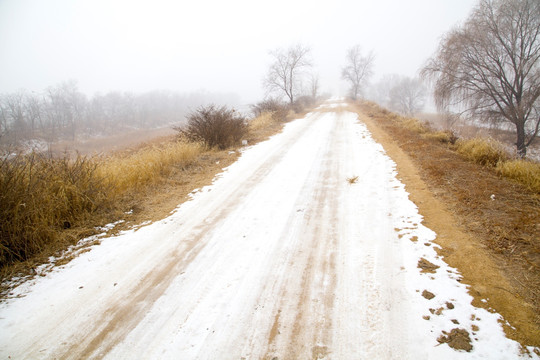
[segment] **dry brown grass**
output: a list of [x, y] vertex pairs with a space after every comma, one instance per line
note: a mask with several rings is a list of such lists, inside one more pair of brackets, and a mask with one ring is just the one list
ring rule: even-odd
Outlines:
[[73, 160], [66, 158], [58, 159], [33, 153], [29, 155], [20, 155], [14, 158], [4, 158], [0, 163], [0, 268], [9, 263], [25, 260], [44, 249], [58, 238], [58, 234], [77, 225], [93, 214], [106, 210], [111, 206], [110, 189], [96, 173], [97, 163], [92, 159], [80, 156]]
[[1, 274], [8, 276], [11, 272], [9, 266], [26, 261], [31, 267], [37, 257], [48, 256], [73, 244], [79, 239], [94, 233], [96, 225], [102, 225], [116, 218], [129, 208], [133, 198], [150, 188], [161, 184], [174, 172], [188, 168], [202, 156], [204, 148], [198, 144], [170, 140], [163, 143], [151, 145], [129, 153], [117, 154], [106, 157], [72, 157], [55, 158], [39, 154], [21, 155], [14, 158], [6, 158], [0, 162], [0, 264]]
[[461, 139], [457, 141], [457, 152], [469, 160], [473, 161], [482, 165], [489, 166], [496, 166], [499, 162], [508, 160], [509, 156], [501, 143], [493, 139], [487, 138], [474, 138], [470, 139], [464, 140]]
[[451, 131], [428, 131], [430, 132], [423, 133], [422, 136], [424, 139], [428, 139], [447, 144], [455, 144], [458, 140], [455, 134]]
[[426, 133], [429, 129], [419, 120], [414, 118], [398, 117], [397, 119], [402, 126], [410, 130], [420, 134]]
[[262, 130], [267, 129], [279, 123], [278, 117], [274, 116], [275, 112], [262, 112], [261, 114], [253, 119], [249, 123], [249, 131], [253, 133]]
[[499, 162], [496, 167], [496, 171], [507, 178], [513, 179], [530, 189], [530, 190], [540, 194], [540, 164], [538, 163], [527, 160], [521, 160], [517, 159], [507, 161]]
[[291, 112], [286, 116], [280, 112], [270, 112], [267, 111], [260, 113], [260, 115], [249, 121], [248, 128], [248, 134], [247, 139], [250, 144], [256, 143], [264, 140], [280, 131], [285, 123], [302, 115]]
[[[494, 156], [479, 155], [480, 162], [496, 166], [481, 166], [477, 163], [466, 159], [455, 151], [455, 146], [443, 143], [422, 135], [401, 124], [398, 117], [372, 103], [363, 103], [360, 108], [380, 126], [414, 162], [431, 191], [437, 195], [455, 215], [460, 224], [490, 252], [511, 283], [518, 291], [517, 296], [527, 301], [535, 310], [538, 315], [533, 321], [540, 327], [540, 227], [538, 223], [540, 216], [540, 197], [529, 183], [537, 183], [530, 178], [537, 179], [537, 166], [530, 163], [522, 164], [518, 161], [500, 161], [503, 157], [495, 146]], [[516, 179], [522, 177], [530, 180], [518, 182], [505, 176]], [[475, 146], [470, 146], [470, 153], [475, 153]]]
[[528, 160], [512, 159], [500, 142], [490, 138], [474, 138], [466, 140], [459, 140], [456, 144], [456, 151], [467, 159], [485, 166], [494, 167], [497, 173], [507, 178], [515, 181], [532, 191], [540, 194], [540, 164], [536, 162]]
[[178, 168], [184, 168], [192, 165], [200, 154], [204, 151], [204, 147], [200, 144], [181, 141], [171, 141], [164, 143], [147, 147], [126, 155], [115, 155], [101, 160], [97, 166], [97, 172], [104, 180], [108, 184], [114, 189], [116, 196], [121, 195], [129, 191], [140, 190], [149, 185], [154, 184], [170, 174], [173, 169]]
[[193, 164], [202, 153], [204, 149], [200, 144], [175, 141], [169, 141], [161, 144], [149, 146], [128, 154], [118, 154], [104, 158], [79, 156], [73, 159], [69, 157], [57, 158], [36, 154], [6, 158], [0, 164], [0, 227], [1, 231], [0, 246], [0, 267], [16, 262], [27, 260], [57, 243], [61, 247], [65, 246], [65, 237], [75, 229], [90, 227], [82, 231], [85, 235], [91, 228], [88, 224], [109, 216], [122, 206], [126, 199], [150, 186], [156, 185], [171, 174], [174, 170], [183, 169]]

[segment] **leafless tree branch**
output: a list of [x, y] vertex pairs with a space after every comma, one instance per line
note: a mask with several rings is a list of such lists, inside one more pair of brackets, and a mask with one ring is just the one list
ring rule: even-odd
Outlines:
[[412, 116], [422, 110], [425, 104], [426, 92], [426, 88], [419, 79], [412, 79], [408, 77], [403, 77], [391, 88], [389, 93], [390, 103], [390, 107], [407, 116]]
[[538, 135], [540, 124], [540, 2], [536, 0], [481, 0], [464, 25], [449, 32], [441, 42], [438, 52], [428, 62], [421, 72], [423, 76], [434, 81], [436, 105], [442, 110], [452, 106], [472, 116], [489, 121], [508, 121], [514, 124], [517, 136], [516, 147], [519, 155], [525, 157], [527, 148]]
[[347, 51], [346, 60], [346, 65], [342, 70], [342, 79], [350, 83], [350, 94], [353, 99], [357, 99], [361, 92], [362, 88], [372, 75], [374, 70], [372, 70], [375, 57], [372, 51], [364, 57], [362, 54], [360, 45], [355, 45]]
[[274, 59], [264, 80], [264, 86], [268, 93], [278, 92], [285, 95], [292, 106], [300, 88], [304, 70], [312, 65], [309, 58], [310, 48], [300, 44], [298, 44], [285, 49], [276, 49], [270, 53]]

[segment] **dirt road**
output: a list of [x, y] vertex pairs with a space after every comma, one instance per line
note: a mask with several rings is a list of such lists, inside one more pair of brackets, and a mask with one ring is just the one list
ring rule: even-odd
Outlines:
[[[505, 337], [498, 322], [500, 315], [473, 307], [457, 270], [448, 267], [433, 251], [435, 234], [420, 223], [422, 219], [395, 174], [395, 165], [353, 113], [344, 111], [334, 102], [287, 125], [282, 134], [245, 150], [238, 162], [224, 171], [211, 186], [193, 193], [193, 198], [164, 220], [105, 240], [62, 268], [16, 288], [12, 298], [0, 305], [0, 357], [16, 359], [62, 358], [159, 359], [398, 359], [519, 358], [519, 345]], [[436, 338], [459, 328], [469, 334], [472, 351], [452, 349], [447, 343], [439, 344]], [[467, 349], [467, 337], [458, 339]]]

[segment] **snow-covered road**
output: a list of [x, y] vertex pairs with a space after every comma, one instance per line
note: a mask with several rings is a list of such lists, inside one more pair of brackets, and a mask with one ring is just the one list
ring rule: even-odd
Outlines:
[[[25, 295], [0, 304], [0, 357], [16, 359], [81, 358], [136, 359], [424, 359], [519, 358], [518, 344], [504, 337], [497, 314], [474, 308], [457, 271], [447, 266], [434, 252], [434, 233], [423, 226], [415, 205], [410, 201], [402, 183], [396, 179], [395, 165], [353, 113], [343, 111], [335, 104], [327, 104], [306, 117], [289, 123], [281, 134], [245, 150], [238, 162], [226, 169], [211, 186], [201, 189], [166, 219], [105, 240], [65, 266], [16, 288], [15, 295]], [[436, 341], [443, 330], [449, 333], [454, 328], [466, 329], [472, 341], [472, 352], [458, 351]], [[417, 263], [422, 258], [440, 267], [434, 273], [422, 272]], [[425, 289], [436, 296], [430, 300], [422, 295]], [[357, 176], [353, 184], [347, 180]]]

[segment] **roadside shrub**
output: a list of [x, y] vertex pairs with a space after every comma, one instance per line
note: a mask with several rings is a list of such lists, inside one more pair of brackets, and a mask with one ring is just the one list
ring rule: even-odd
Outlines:
[[457, 152], [466, 158], [482, 165], [489, 166], [496, 166], [500, 161], [504, 161], [508, 159], [508, 155], [501, 144], [495, 140], [483, 138], [472, 138], [474, 139], [462, 140], [457, 141]]
[[110, 203], [108, 190], [103, 181], [96, 173], [96, 163], [90, 159], [80, 156], [73, 160], [66, 158], [56, 159], [43, 155], [33, 153], [28, 155], [19, 155], [13, 158], [4, 158], [0, 163], [0, 267], [15, 261], [25, 260], [44, 249], [47, 245], [56, 239], [56, 235], [59, 230], [70, 228], [89, 214], [102, 209]]
[[504, 176], [515, 180], [526, 186], [531, 190], [540, 193], [540, 164], [531, 161], [518, 159], [520, 160], [511, 160], [498, 163], [496, 167], [497, 172]]
[[238, 144], [247, 133], [247, 123], [245, 118], [231, 109], [229, 109], [225, 106], [217, 107], [213, 105], [201, 107], [187, 116], [187, 126], [174, 129], [179, 132], [180, 137], [184, 138], [192, 142], [201, 142], [211, 148], [216, 147], [220, 149], [225, 149], [234, 145]]
[[300, 113], [304, 111], [306, 109], [311, 107], [315, 105], [315, 100], [313, 97], [309, 96], [301, 96], [296, 99], [292, 107], [293, 109], [296, 113]]
[[269, 98], [265, 100], [258, 103], [254, 105], [251, 105], [251, 109], [255, 117], [259, 117], [264, 113], [271, 113], [273, 118], [278, 121], [283, 121], [286, 119], [290, 109], [289, 105], [277, 99], [273, 98]]

